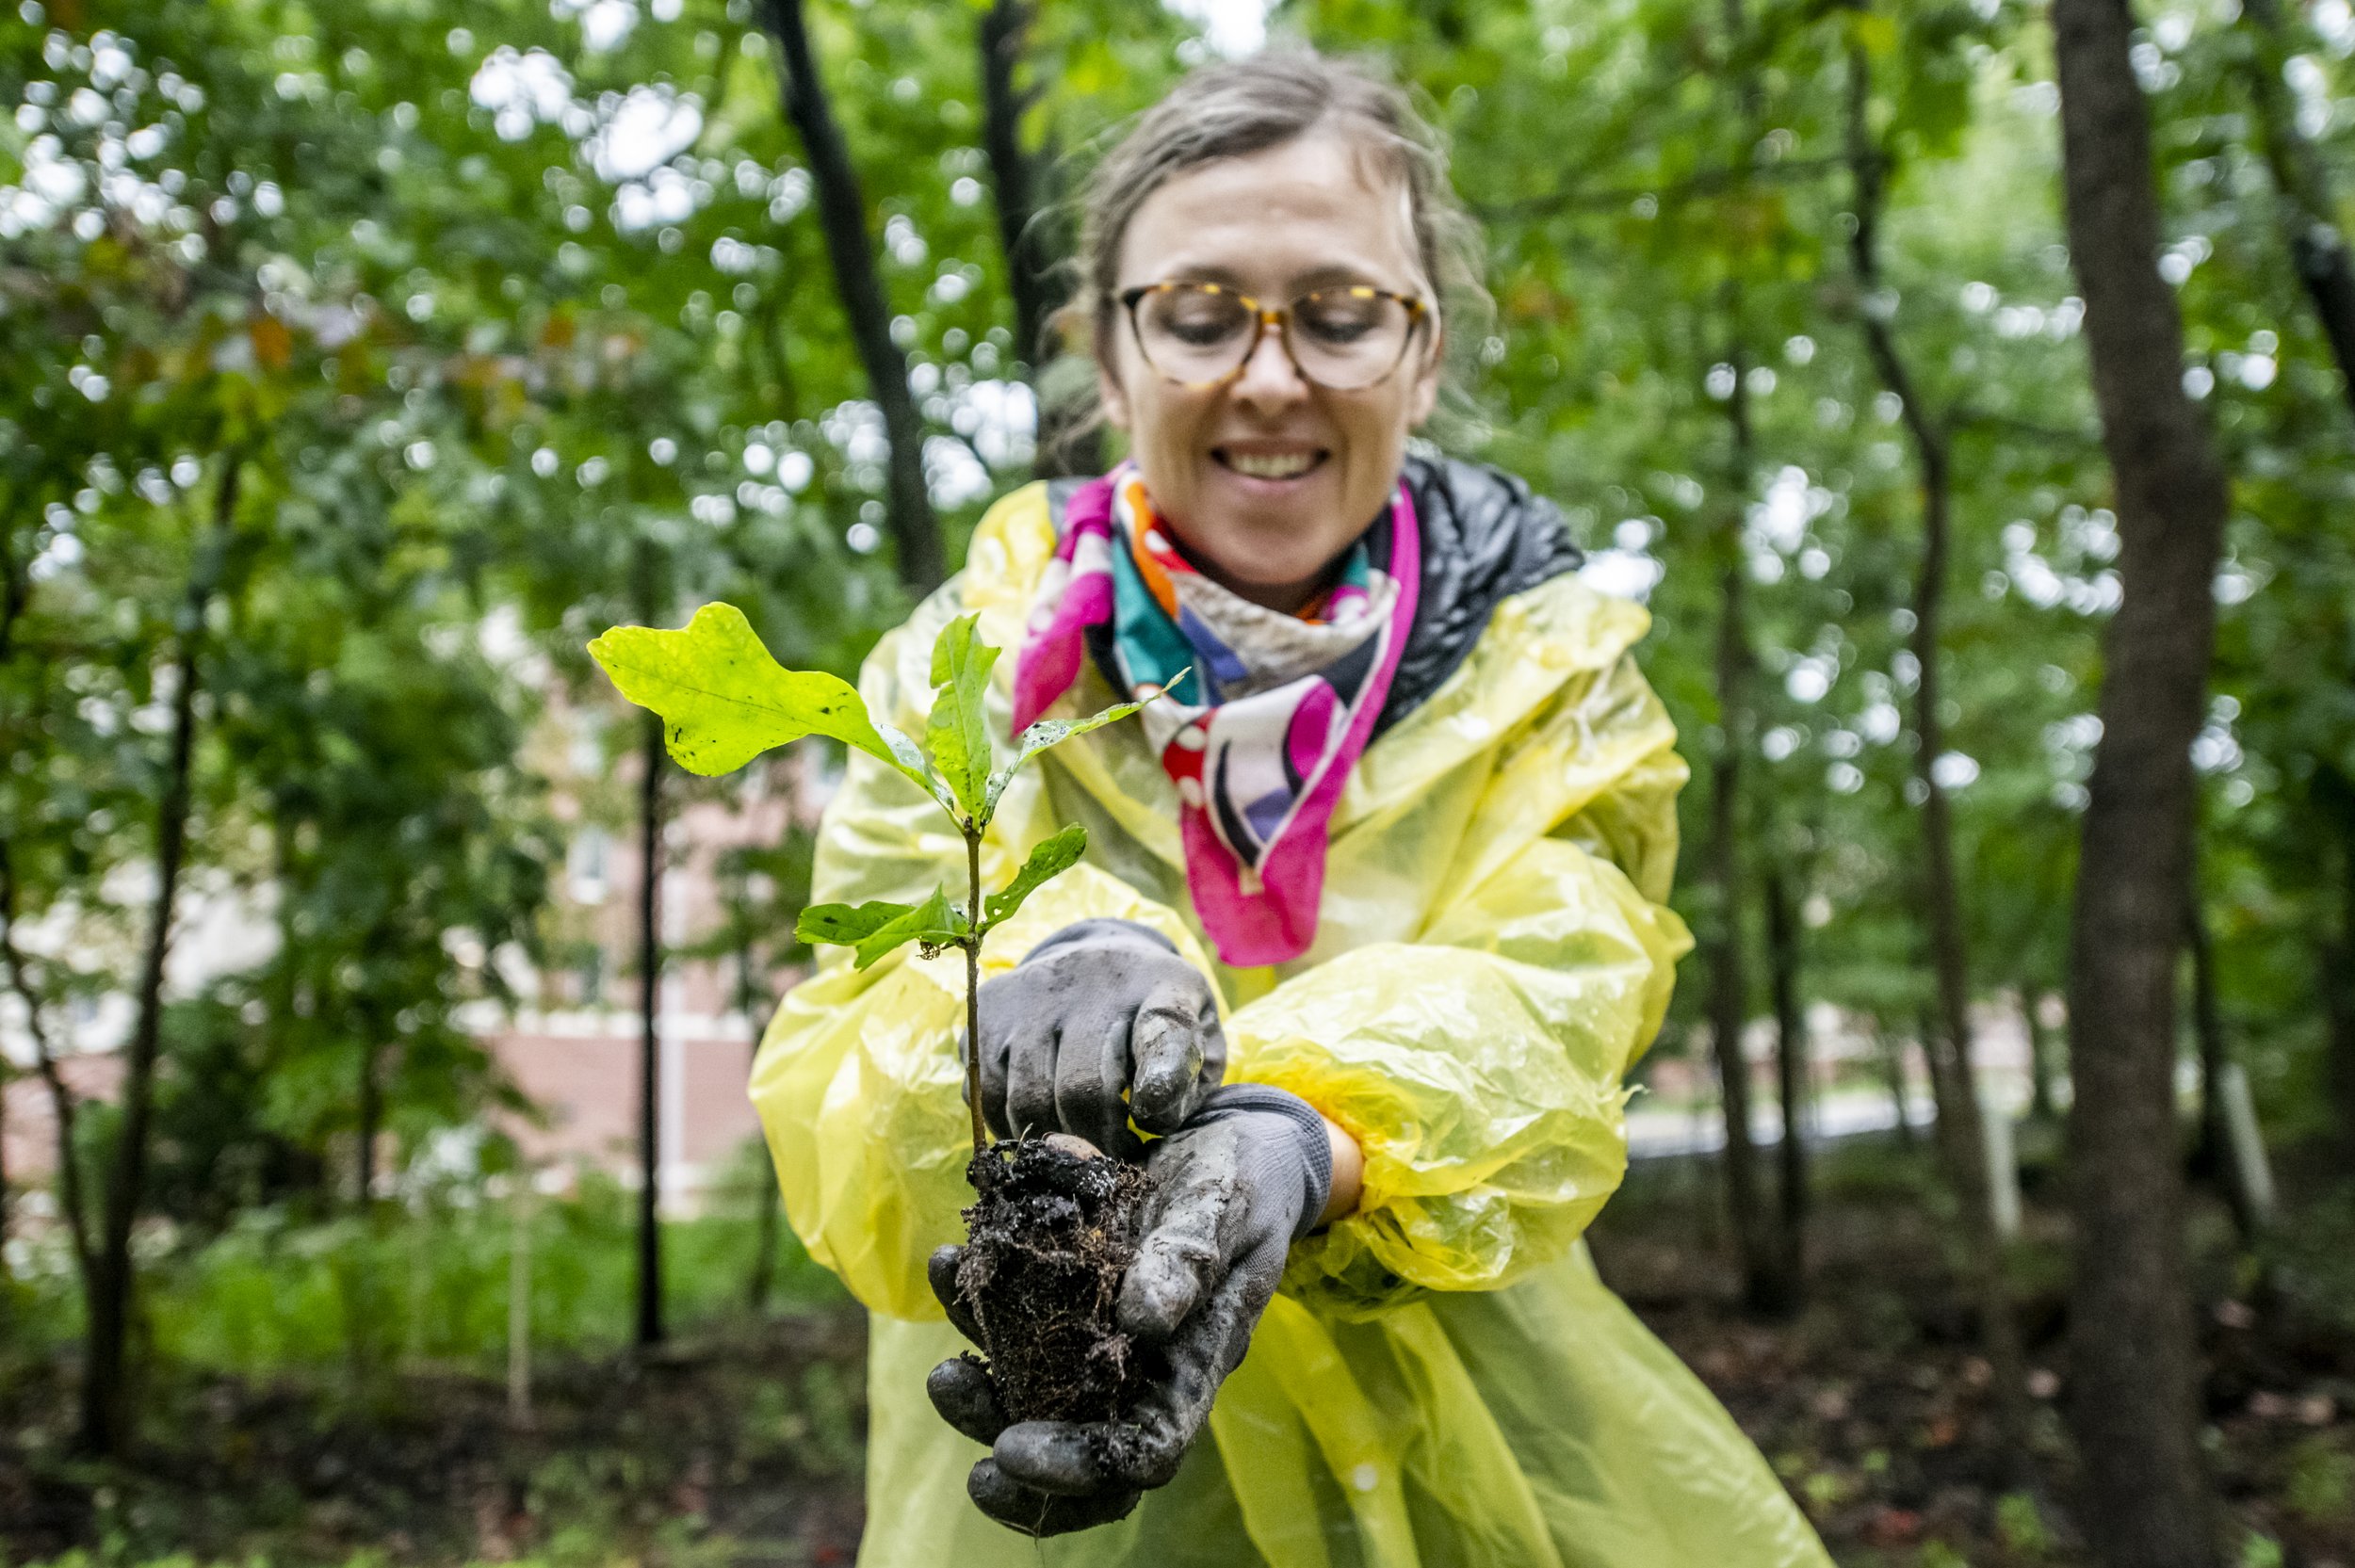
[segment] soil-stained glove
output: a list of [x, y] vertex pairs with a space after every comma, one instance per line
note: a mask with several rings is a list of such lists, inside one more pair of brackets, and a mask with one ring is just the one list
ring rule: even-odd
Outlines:
[[1079, 1136], [1116, 1157], [1138, 1159], [1144, 1151], [1128, 1120], [1153, 1133], [1174, 1133], [1224, 1075], [1226, 1043], [1209, 981], [1163, 936], [1140, 923], [1095, 917], [1069, 925], [1044, 940], [1010, 972], [982, 985], [978, 996], [983, 1107], [988, 1125], [1000, 1137], [1063, 1132]]
[[[1305, 1102], [1282, 1089], [1250, 1085], [1216, 1089], [1182, 1129], [1152, 1145], [1147, 1163], [1157, 1179], [1139, 1255], [1124, 1281], [1118, 1308], [1120, 1327], [1160, 1351], [1167, 1371], [1123, 1421], [1090, 1424], [1031, 1422], [1008, 1425], [980, 1364], [963, 1357], [941, 1363], [927, 1382], [935, 1407], [953, 1427], [994, 1450], [969, 1473], [968, 1492], [981, 1510], [1018, 1531], [1043, 1536], [1084, 1528], [1126, 1515], [1143, 1490], [1168, 1483], [1206, 1422], [1217, 1390], [1239, 1363], [1283, 1271], [1290, 1244], [1314, 1228], [1330, 1196], [1331, 1149], [1324, 1120]], [[930, 1270], [934, 1288], [961, 1330], [973, 1334], [953, 1288], [957, 1248], [935, 1253]]]

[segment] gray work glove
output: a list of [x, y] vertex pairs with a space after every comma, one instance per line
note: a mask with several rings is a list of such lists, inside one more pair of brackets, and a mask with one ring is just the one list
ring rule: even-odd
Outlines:
[[982, 985], [978, 996], [983, 1107], [987, 1123], [1000, 1137], [1063, 1132], [1081, 1137], [1114, 1157], [1140, 1158], [1144, 1150], [1128, 1121], [1156, 1134], [1175, 1132], [1223, 1075], [1226, 1044], [1209, 982], [1161, 934], [1133, 921], [1095, 917], [1066, 926], [1042, 942], [1013, 970]]
[[[935, 1409], [958, 1431], [994, 1449], [969, 1472], [968, 1493], [983, 1511], [1021, 1532], [1047, 1537], [1122, 1518], [1134, 1507], [1141, 1490], [1168, 1483], [1204, 1425], [1218, 1388], [1239, 1363], [1284, 1269], [1290, 1244], [1315, 1227], [1330, 1196], [1331, 1150], [1324, 1121], [1305, 1101], [1283, 1090], [1246, 1084], [1214, 1090], [1183, 1129], [1151, 1145], [1147, 1163], [1156, 1179], [1140, 1250], [1123, 1283], [1117, 1308], [1120, 1328], [1159, 1352], [1166, 1370], [1122, 1420], [1086, 1425], [1038, 1421], [1009, 1425], [979, 1364], [961, 1356], [939, 1364], [927, 1382]], [[954, 1288], [958, 1247], [935, 1252], [928, 1269], [934, 1289], [961, 1332], [977, 1338]]]

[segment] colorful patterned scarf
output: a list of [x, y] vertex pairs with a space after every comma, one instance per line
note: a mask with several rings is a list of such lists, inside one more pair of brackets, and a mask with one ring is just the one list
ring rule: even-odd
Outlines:
[[1314, 939], [1331, 816], [1352, 768], [1371, 739], [1413, 622], [1421, 576], [1421, 535], [1411, 499], [1402, 481], [1390, 505], [1345, 556], [1337, 585], [1297, 617], [1253, 605], [1203, 575], [1175, 549], [1133, 465], [1125, 463], [1071, 496], [1057, 556], [1042, 575], [1015, 664], [1014, 723], [1017, 731], [1038, 719], [1077, 679], [1091, 628], [1108, 626], [1120, 680], [1139, 698], [1163, 690], [1191, 668], [1187, 683], [1144, 710], [1140, 720], [1178, 793], [1187, 877], [1197, 914], [1225, 963], [1244, 968], [1297, 959]]

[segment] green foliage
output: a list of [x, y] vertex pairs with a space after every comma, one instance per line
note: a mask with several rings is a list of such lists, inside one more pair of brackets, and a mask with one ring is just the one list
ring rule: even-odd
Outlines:
[[1086, 842], [1084, 828], [1071, 824], [1043, 841], [1032, 851], [1011, 883], [1001, 890], [988, 896], [984, 905], [985, 928], [1011, 918], [1032, 891], [1079, 862], [1084, 852]]
[[844, 743], [888, 765], [937, 798], [938, 786], [912, 741], [890, 725], [873, 720], [853, 687], [827, 671], [786, 671], [771, 657], [740, 610], [728, 604], [711, 604], [699, 608], [688, 626], [675, 632], [631, 626], [612, 628], [588, 645], [591, 654], [625, 697], [661, 717], [672, 757], [694, 773], [713, 775], [733, 771], [762, 752], [815, 733]]
[[[983, 820], [993, 814], [998, 800], [1019, 768], [1041, 753], [1064, 742], [1131, 716], [1146, 704], [1143, 701], [1115, 704], [1083, 719], [1040, 719], [1025, 729], [1017, 739], [1014, 757], [989, 779], [983, 808]], [[1191, 669], [1181, 672], [1174, 687], [1192, 674]]]
[[[512, 1184], [473, 1180], [422, 1188], [405, 1204], [322, 1220], [280, 1204], [244, 1206], [219, 1235], [188, 1241], [154, 1261], [145, 1285], [159, 1352], [173, 1366], [262, 1379], [368, 1365], [447, 1364], [494, 1378], [505, 1370], [512, 1254], [520, 1223], [528, 1233], [533, 1353], [555, 1357], [605, 1354], [630, 1344], [635, 1201], [609, 1179], [592, 1174], [569, 1197], [517, 1196]], [[687, 1333], [740, 1314], [760, 1226], [755, 1205], [771, 1200], [765, 1155], [756, 1150], [706, 1214], [666, 1223], [666, 1294], [677, 1324]], [[781, 1227], [772, 1295], [776, 1310], [789, 1312], [843, 1301], [838, 1284]], [[61, 1262], [34, 1278], [33, 1316], [43, 1340], [61, 1340], [79, 1331], [79, 1305]]]
[[[1123, 703], [1082, 720], [1041, 722], [1025, 731], [1014, 759], [996, 772], [985, 703], [999, 650], [979, 639], [977, 614], [953, 619], [936, 638], [930, 667], [934, 690], [923, 752], [891, 725], [871, 717], [853, 687], [825, 672], [786, 671], [775, 663], [741, 614], [729, 605], [703, 606], [682, 631], [614, 627], [589, 646], [623, 695], [660, 715], [671, 753], [693, 770], [709, 773], [739, 767], [763, 752], [815, 732], [844, 742], [891, 767], [931, 796], [975, 846], [993, 819], [996, 803], [1017, 768], [1052, 746], [1132, 714], [1145, 703]], [[953, 945], [976, 951], [991, 927], [1012, 915], [1034, 889], [1078, 862], [1085, 849], [1085, 829], [1073, 824], [1034, 849], [1013, 882], [985, 900], [977, 884], [960, 912], [940, 888], [917, 907], [883, 901], [812, 906], [802, 913], [795, 930], [804, 942], [854, 946], [854, 965], [861, 970], [911, 941], [930, 953]]]
[[939, 635], [934, 650], [930, 677], [937, 690], [929, 718], [925, 742], [934, 766], [948, 785], [964, 818], [986, 825], [985, 798], [990, 777], [991, 741], [983, 706], [990, 673], [999, 651], [979, 640], [977, 614], [957, 618]]

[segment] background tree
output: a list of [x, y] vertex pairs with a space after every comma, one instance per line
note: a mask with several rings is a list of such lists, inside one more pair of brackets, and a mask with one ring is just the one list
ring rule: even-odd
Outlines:
[[2198, 1450], [2172, 1087], [2176, 949], [2190, 882], [2194, 793], [2189, 747], [2202, 721], [2227, 484], [2199, 412], [2184, 394], [2181, 315], [2156, 267], [2160, 229], [2147, 107], [2130, 62], [2130, 16], [2121, 0], [2063, 0], [2054, 8], [2071, 255], [2084, 289], [2094, 386], [2119, 502], [2122, 601], [2105, 645], [2101, 741], [2090, 784], [2078, 880], [2071, 983], [2073, 1206], [2078, 1228], [2073, 1300], [2071, 1416], [2086, 1471], [2089, 1534], [2106, 1562], [2198, 1565], [2217, 1561], [2213, 1509]]

